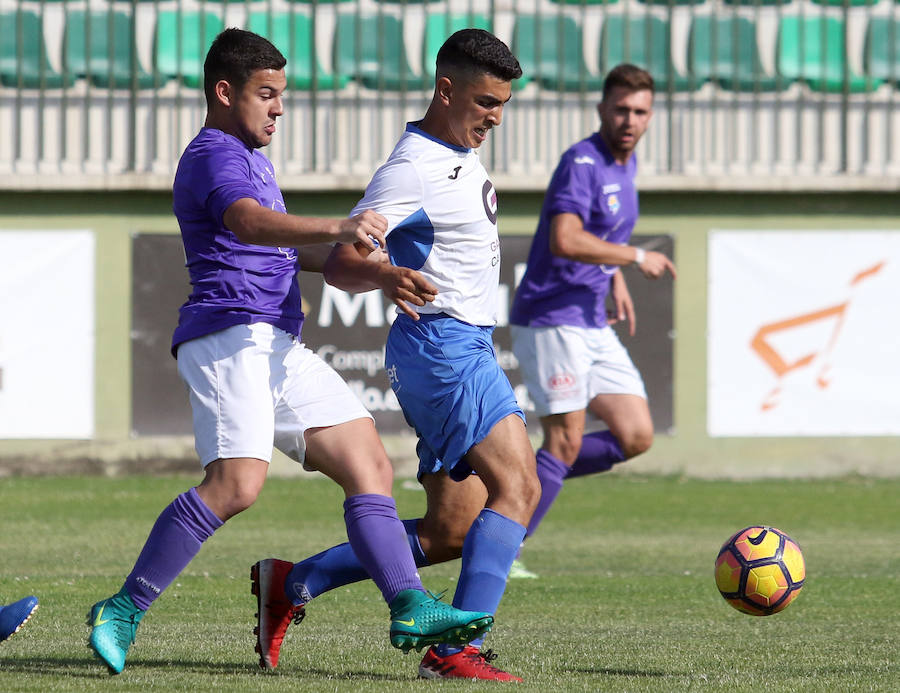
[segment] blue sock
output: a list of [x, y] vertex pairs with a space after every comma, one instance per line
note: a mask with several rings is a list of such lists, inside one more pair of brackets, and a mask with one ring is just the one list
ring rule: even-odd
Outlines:
[[[368, 579], [370, 577], [361, 564], [349, 543], [345, 542], [295, 564], [286, 581], [286, 591], [295, 604], [306, 603], [325, 592], [344, 585]], [[429, 565], [418, 538], [417, 529], [418, 519], [411, 519], [402, 521], [417, 568]]]
[[[465, 538], [462, 554], [462, 566], [453, 604], [457, 609], [495, 613], [502, 597], [511, 565], [525, 535], [526, 527], [486, 507], [476, 519]], [[460, 651], [458, 647], [438, 646], [437, 651], [441, 657]], [[469, 643], [480, 648], [483, 637]]]

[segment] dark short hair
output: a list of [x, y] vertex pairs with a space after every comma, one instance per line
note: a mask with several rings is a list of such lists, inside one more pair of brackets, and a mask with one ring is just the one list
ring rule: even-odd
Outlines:
[[221, 80], [226, 80], [236, 88], [241, 89], [255, 71], [263, 69], [279, 70], [285, 67], [287, 61], [280, 51], [269, 41], [255, 33], [236, 28], [227, 28], [216, 37], [210, 47], [204, 63], [204, 90], [208, 106], [213, 103], [215, 84]]
[[604, 100], [612, 90], [616, 88], [622, 87], [632, 91], [648, 90], [654, 93], [655, 89], [654, 80], [649, 72], [637, 66], [628, 63], [624, 63], [616, 66], [608, 73], [604, 81], [602, 93]]
[[446, 40], [439, 50], [436, 59], [436, 73], [439, 77], [451, 75], [470, 80], [481, 74], [486, 73], [504, 81], [511, 81], [522, 76], [521, 66], [506, 44], [488, 31], [474, 28], [468, 28], [457, 31]]

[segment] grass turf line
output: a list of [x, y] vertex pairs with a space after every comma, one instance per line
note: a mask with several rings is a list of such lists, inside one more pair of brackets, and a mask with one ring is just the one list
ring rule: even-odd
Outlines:
[[[570, 482], [522, 557], [542, 578], [511, 582], [486, 645], [501, 653], [496, 664], [526, 679], [516, 690], [631, 691], [887, 691], [900, 689], [896, 643], [900, 641], [900, 554], [898, 550], [900, 480], [857, 479], [730, 482], [609, 474]], [[158, 513], [175, 496], [196, 481], [190, 478], [8, 478], [0, 482], [0, 604], [34, 592], [42, 606], [24, 630], [0, 645], [0, 691], [370, 691], [473, 690], [469, 682], [417, 682], [418, 655], [404, 656], [389, 646], [387, 609], [371, 582], [342, 588], [314, 600], [302, 625], [290, 629], [276, 673], [258, 670], [251, 635], [255, 602], [249, 591], [248, 566], [267, 555], [296, 560], [345, 539], [338, 487], [324, 480], [271, 479], [253, 508], [228, 523], [146, 615], [123, 674], [111, 678], [87, 651], [84, 615], [92, 603], [118, 590]], [[718, 548], [735, 530], [757, 523], [777, 526], [799, 542], [807, 562], [808, 581], [797, 601], [781, 614], [760, 619], [731, 610], [717, 594], [711, 572]], [[428, 589], [454, 591], [458, 562], [422, 569]], [[396, 488], [401, 517], [421, 515], [425, 494]]]

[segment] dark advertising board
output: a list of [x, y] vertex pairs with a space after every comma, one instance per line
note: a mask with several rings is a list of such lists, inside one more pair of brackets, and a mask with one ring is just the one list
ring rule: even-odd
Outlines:
[[[132, 428], [135, 435], [183, 435], [191, 433], [191, 416], [186, 392], [168, 349], [179, 307], [190, 292], [179, 235], [139, 234], [133, 241], [132, 408]], [[306, 317], [302, 337], [307, 346], [338, 371], [376, 419], [379, 431], [384, 434], [406, 432], [408, 427], [383, 370], [384, 342], [396, 308], [378, 292], [351, 295], [324, 284], [321, 275], [303, 272], [299, 276]], [[624, 325], [615, 327], [645, 380], [656, 430], [664, 434], [672, 428], [673, 334], [673, 286], [671, 280], [647, 281], [637, 270], [626, 268], [626, 278], [637, 312], [637, 334], [630, 338]], [[507, 317], [515, 285], [524, 271], [531, 237], [505, 235], [502, 240], [500, 307], [494, 338], [498, 361], [506, 372], [529, 419], [531, 431], [539, 430], [512, 349]], [[672, 255], [672, 239], [667, 235], [635, 236], [635, 243]]]

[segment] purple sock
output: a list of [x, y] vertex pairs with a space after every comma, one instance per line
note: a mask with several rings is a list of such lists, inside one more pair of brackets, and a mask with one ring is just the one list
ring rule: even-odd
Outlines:
[[598, 431], [583, 436], [581, 449], [566, 478], [571, 478], [608, 471], [616, 464], [625, 460], [625, 456], [618, 441], [610, 431]]
[[357, 558], [381, 591], [388, 605], [400, 591], [407, 589], [424, 590], [412, 556], [405, 529], [398, 517], [393, 497], [376, 494], [359, 494], [346, 499], [344, 503], [344, 514], [349, 542]]
[[153, 527], [132, 571], [123, 584], [137, 607], [144, 610], [165, 590], [195, 556], [204, 542], [224, 523], [213, 513], [197, 494], [195, 487], [177, 497], [162, 511]]
[[537, 474], [541, 484], [541, 497], [528, 525], [526, 536], [531, 536], [535, 531], [557, 497], [562, 487], [565, 478], [570, 468], [563, 462], [542, 448], [536, 453], [537, 465]]

